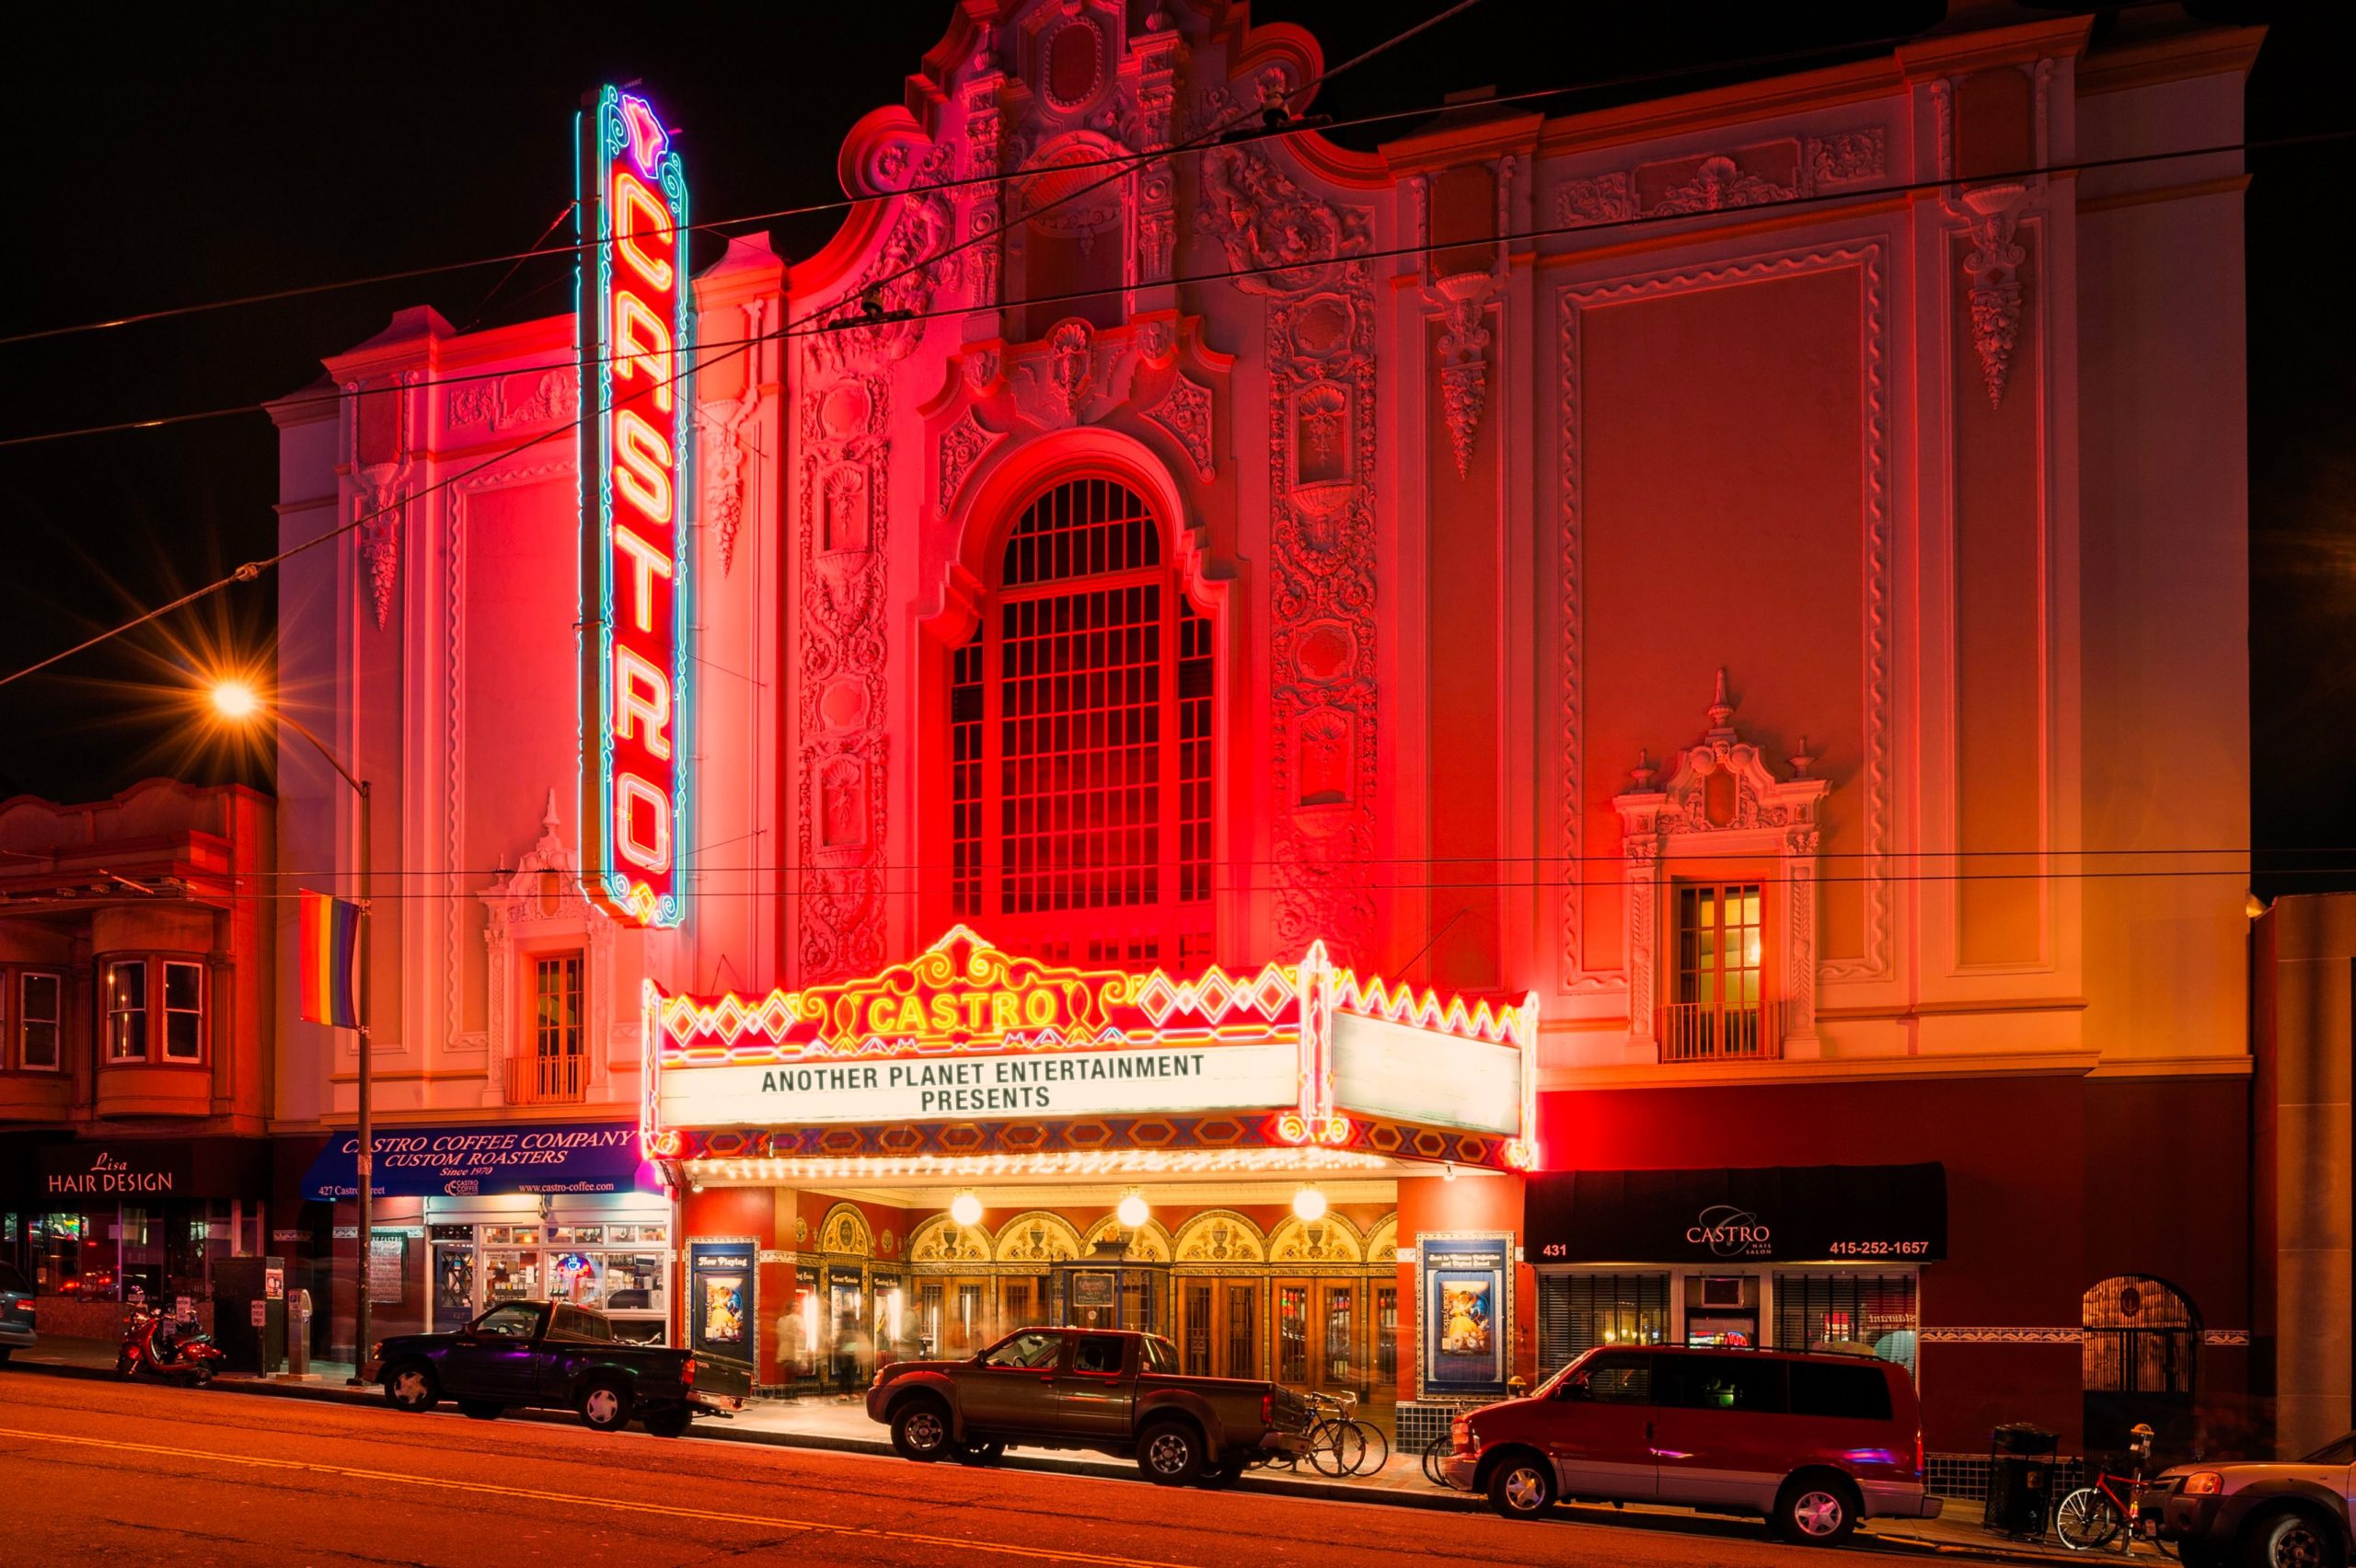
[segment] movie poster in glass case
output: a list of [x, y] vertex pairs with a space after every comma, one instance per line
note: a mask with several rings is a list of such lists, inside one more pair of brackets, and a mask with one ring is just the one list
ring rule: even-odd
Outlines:
[[1420, 1288], [1417, 1343], [1419, 1384], [1424, 1397], [1505, 1394], [1512, 1337], [1512, 1235], [1501, 1234], [1420, 1234], [1416, 1239]]

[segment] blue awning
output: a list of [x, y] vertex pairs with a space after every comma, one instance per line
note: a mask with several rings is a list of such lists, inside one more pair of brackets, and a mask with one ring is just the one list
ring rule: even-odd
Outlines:
[[[525, 1126], [377, 1127], [374, 1133], [374, 1197], [500, 1194], [584, 1194], [662, 1191], [659, 1176], [641, 1161], [637, 1124], [536, 1124]], [[315, 1159], [303, 1182], [306, 1199], [328, 1202], [357, 1199], [357, 1136], [346, 1133], [334, 1140]]]

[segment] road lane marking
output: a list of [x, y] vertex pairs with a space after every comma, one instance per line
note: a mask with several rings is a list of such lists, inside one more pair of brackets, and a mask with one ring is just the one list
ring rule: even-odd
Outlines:
[[820, 1521], [704, 1510], [677, 1505], [365, 1469], [0, 1427], [0, 1436], [96, 1448], [430, 1488], [686, 1519], [910, 1543], [1018, 1557], [1099, 1565], [1103, 1568], [1179, 1568], [1161, 1562], [1022, 1546], [967, 1538], [831, 1524]]

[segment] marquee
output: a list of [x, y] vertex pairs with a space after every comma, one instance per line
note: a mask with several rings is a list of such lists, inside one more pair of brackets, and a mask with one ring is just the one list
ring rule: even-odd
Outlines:
[[961, 926], [909, 963], [865, 978], [753, 998], [675, 996], [646, 986], [643, 1134], [649, 1156], [665, 1159], [788, 1159], [930, 1161], [966, 1156], [1024, 1159], [1052, 1170], [1106, 1148], [1315, 1150], [1527, 1170], [1534, 1165], [1537, 997], [1513, 1005], [1444, 997], [1334, 967], [1320, 943], [1296, 962], [1233, 976], [1215, 966], [1191, 977], [1066, 967], [1004, 952]]

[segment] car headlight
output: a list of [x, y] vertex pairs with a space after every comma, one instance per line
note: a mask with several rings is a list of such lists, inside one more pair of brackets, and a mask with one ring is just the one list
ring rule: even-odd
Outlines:
[[2181, 1489], [2184, 1493], [2196, 1495], [2212, 1494], [2221, 1492], [2223, 1484], [2222, 1476], [2217, 1472], [2196, 1472], [2187, 1477]]
[[368, 1359], [373, 1362], [381, 1360], [383, 1353], [383, 1342], [379, 1341], [371, 1345]]

